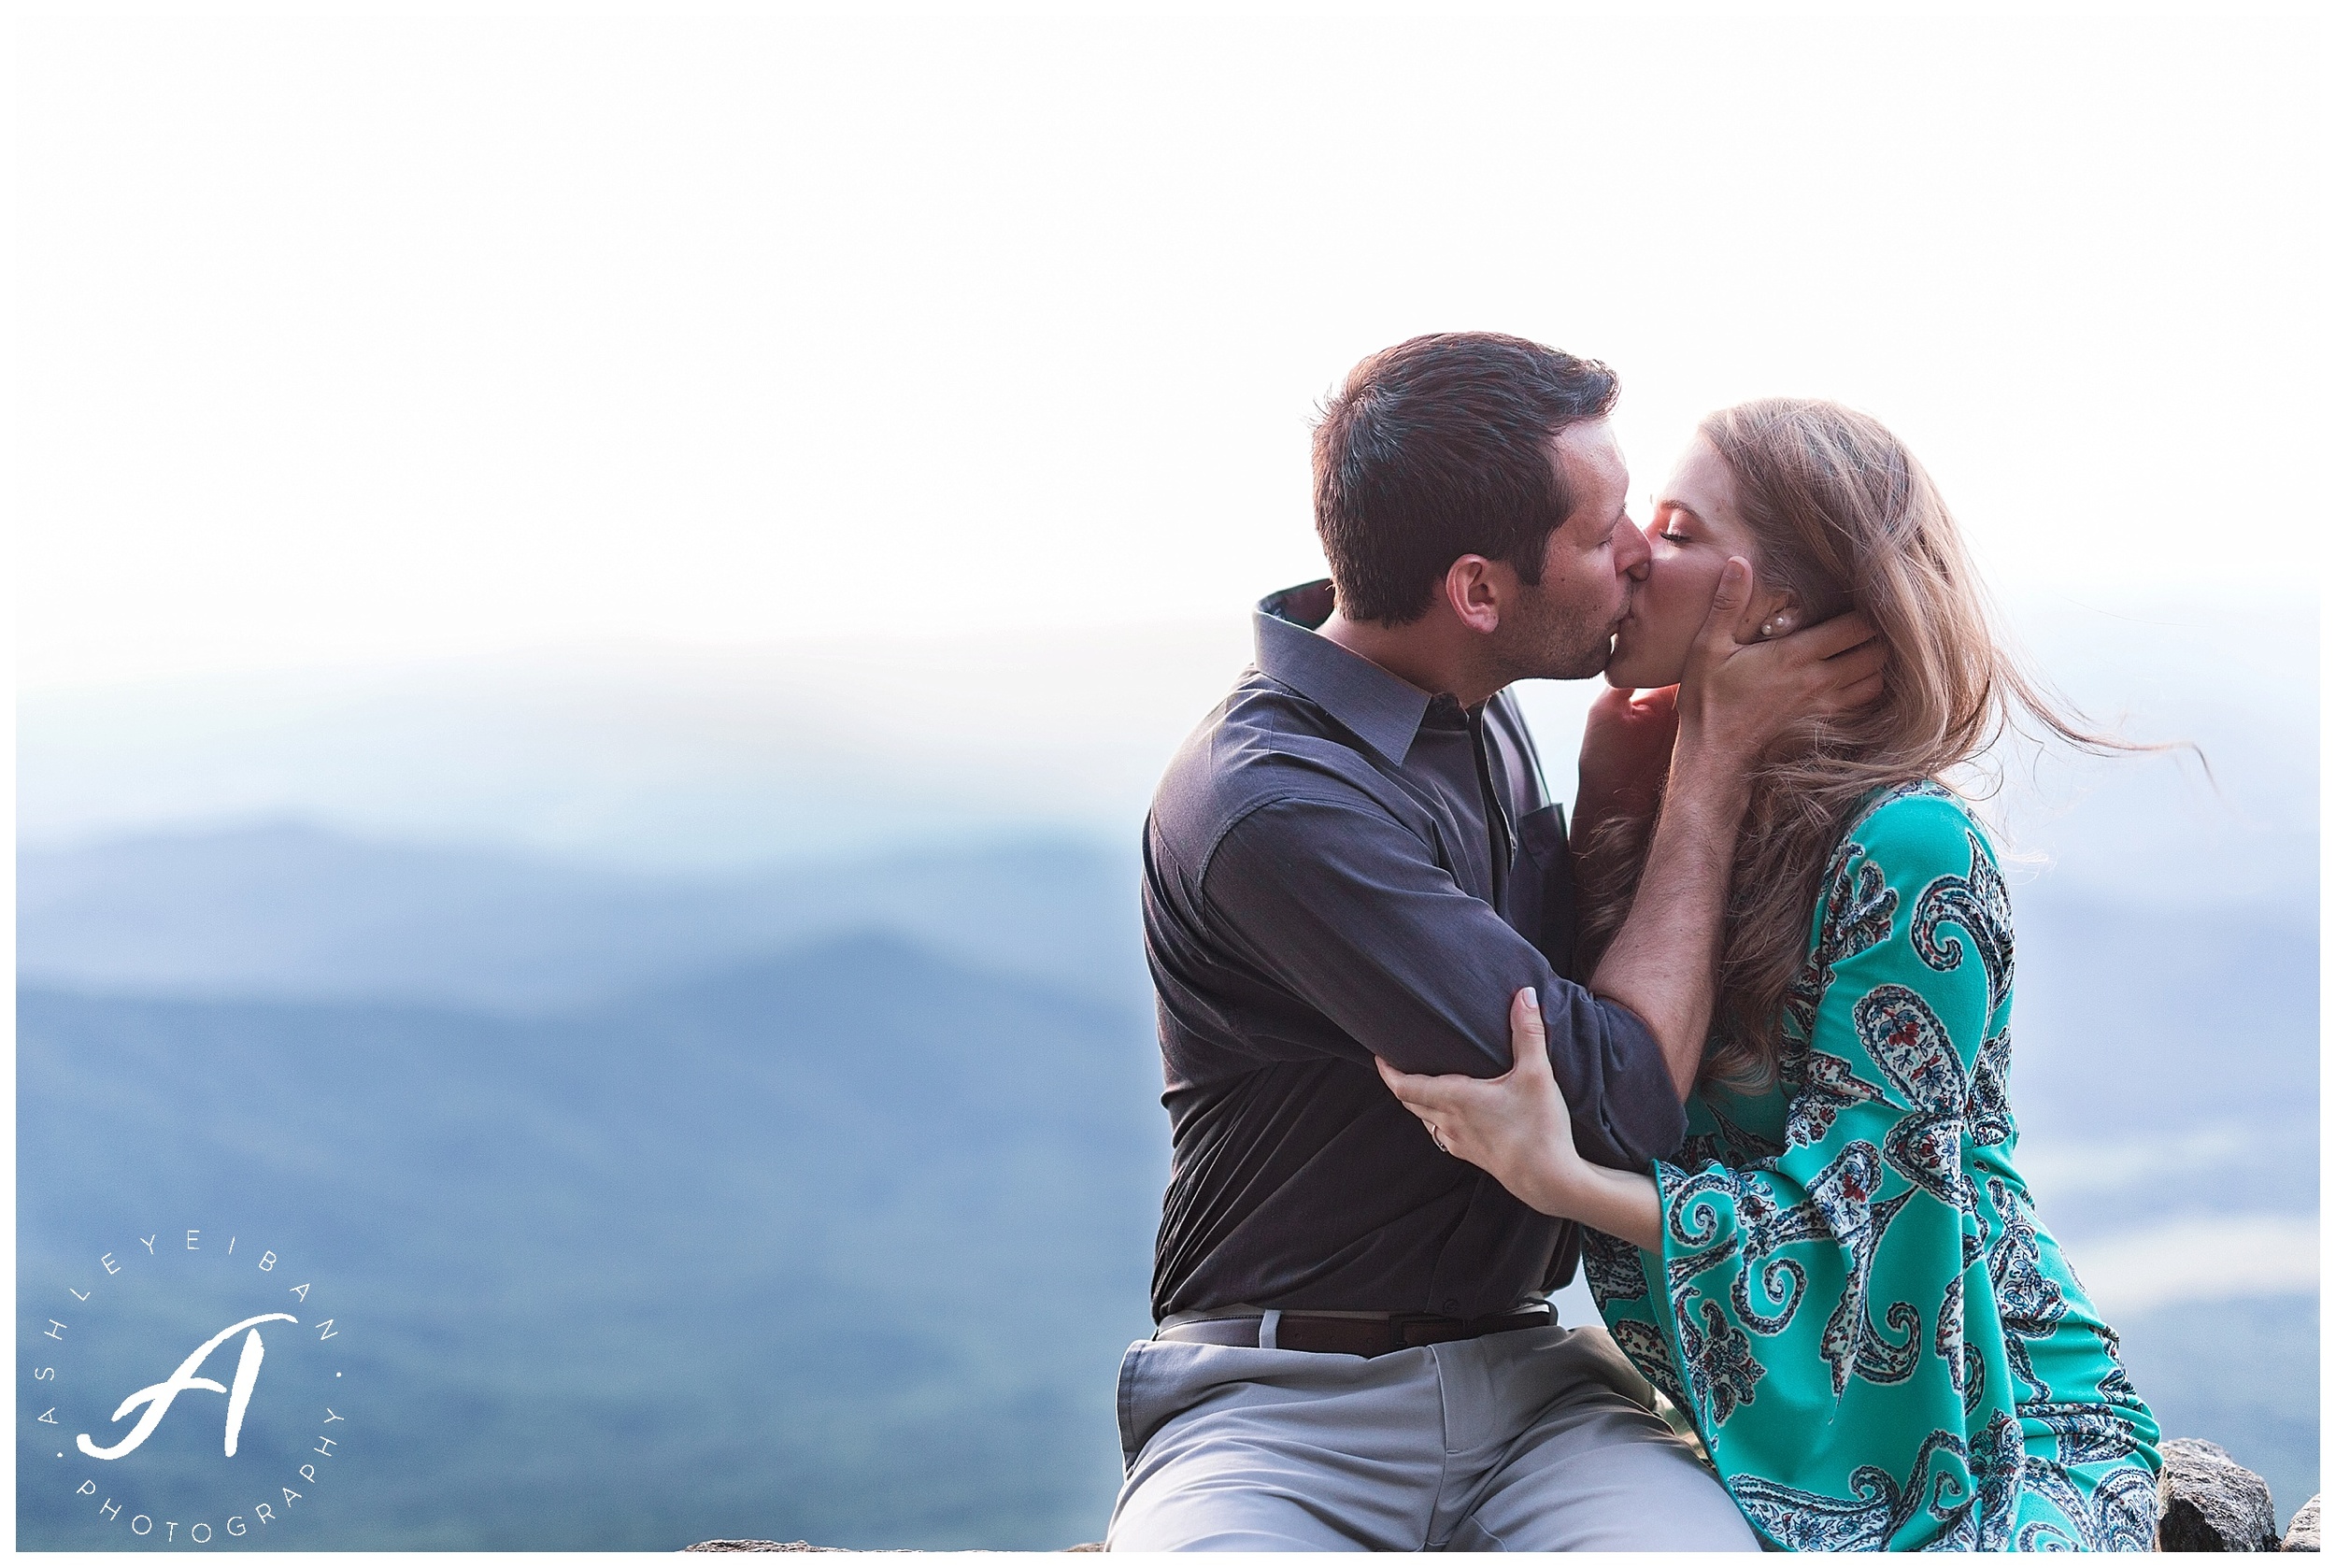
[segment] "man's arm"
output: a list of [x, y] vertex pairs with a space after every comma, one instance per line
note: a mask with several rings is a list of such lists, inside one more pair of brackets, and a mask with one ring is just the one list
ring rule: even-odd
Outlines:
[[1326, 779], [1305, 798], [1279, 799], [1248, 812], [1223, 836], [1205, 866], [1200, 891], [1210, 927], [1260, 974], [1329, 1020], [1351, 1044], [1340, 1052], [1363, 1066], [1375, 1055], [1407, 1071], [1492, 1077], [1510, 1068], [1509, 999], [1519, 987], [1533, 986], [1541, 998], [1552, 1066], [1572, 1110], [1577, 1146], [1587, 1159], [1632, 1169], [1676, 1147], [1686, 1125], [1660, 1048], [1632, 1012], [1556, 976], [1541, 953], [1486, 904], [1460, 887], [1419, 838], [1360, 792], [1349, 795]]
[[1731, 559], [1678, 691], [1678, 733], [1659, 816], [1630, 914], [1599, 962], [1588, 989], [1635, 1012], [1658, 1040], [1676, 1092], [1683, 1100], [1694, 1085], [1710, 1026], [1736, 837], [1747, 802], [1749, 777], [1768, 747], [1799, 723], [1863, 706], [1881, 694], [1882, 645], [1862, 619], [1846, 615], [1773, 642], [1737, 645], [1733, 632], [1750, 591], [1748, 566]]

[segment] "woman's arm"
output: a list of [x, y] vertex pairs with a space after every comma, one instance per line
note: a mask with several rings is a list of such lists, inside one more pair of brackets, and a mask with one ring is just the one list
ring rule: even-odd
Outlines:
[[1604, 950], [1588, 985], [1592, 993], [1628, 1008], [1654, 1035], [1682, 1102], [1694, 1085], [1713, 1012], [1715, 984], [1736, 839], [1754, 765], [1790, 715], [1839, 714], [1858, 710], [1880, 695], [1886, 649], [1862, 618], [1848, 614], [1775, 640], [1738, 645], [1733, 628], [1750, 592], [1750, 567], [1742, 558], [1730, 558], [1674, 699], [1677, 732], [1661, 806], [1629, 914]]
[[[1995, 1279], [2035, 1273], [2031, 1228], [2003, 1219], [1995, 1189], [1973, 1191], [1966, 1148], [2009, 1137], [2009, 1120], [1994, 1111], [2008, 1007], [2010, 933], [1994, 863], [1959, 806], [1932, 791], [1883, 805], [1856, 833], [1830, 886], [1814, 969], [1821, 983], [1779, 1153], [1746, 1166], [1653, 1164], [1653, 1179], [1617, 1176], [1611, 1192], [1593, 1186], [1560, 1147], [1535, 1154], [1531, 1141], [1560, 1142], [1563, 1129], [1525, 1071], [1457, 1095], [1452, 1085], [1389, 1078], [1403, 1102], [1535, 1208], [1575, 1215], [1639, 1245], [1621, 1257], [1592, 1248], [1591, 1281], [1617, 1345], [1692, 1416], [1731, 1494], [1768, 1541], [1797, 1549], [2007, 1547], [2023, 1459], [2018, 1376], [2035, 1376], [2001, 1314]], [[1959, 1466], [1958, 1486], [1932, 1490], [1948, 1455]], [[2129, 1421], [2108, 1436], [2130, 1444]], [[1520, 1067], [1531, 1043], [1518, 1032]]]
[[1398, 1099], [1421, 1119], [1440, 1148], [1493, 1175], [1513, 1195], [1543, 1214], [1576, 1220], [1649, 1249], [1660, 1248], [1657, 1186], [1645, 1173], [1610, 1170], [1583, 1160], [1575, 1147], [1568, 1108], [1547, 1062], [1545, 1030], [1535, 992], [1528, 987], [1514, 994], [1510, 1013], [1513, 1062], [1510, 1072], [1493, 1079], [1404, 1074], [1379, 1061], [1379, 1072]]
[[1676, 686], [1639, 692], [1610, 688], [1594, 699], [1585, 719], [1584, 736], [1577, 765], [1577, 785], [1569, 826], [1571, 848], [1577, 860], [1592, 853], [1604, 827], [1613, 821], [1652, 822], [1678, 733]]

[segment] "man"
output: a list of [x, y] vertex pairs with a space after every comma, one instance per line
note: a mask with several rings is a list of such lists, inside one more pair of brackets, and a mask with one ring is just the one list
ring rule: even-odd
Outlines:
[[[1677, 1144], [1709, 1015], [1725, 888], [1749, 763], [1788, 724], [1869, 698], [1880, 656], [1845, 621], [1744, 649], [1726, 634], [1750, 586], [1732, 565], [1679, 696], [1670, 782], [1633, 909], [1586, 988], [1571, 980], [1572, 898], [1565, 832], [1507, 684], [1597, 675], [1649, 553], [1625, 512], [1627, 472], [1606, 420], [1617, 384], [1604, 366], [1505, 335], [1418, 337], [1363, 362], [1330, 406], [1315, 438], [1316, 518], [1333, 577], [1269, 598], [1256, 615], [1257, 663], [1170, 764], [1147, 827], [1145, 909], [1175, 1154], [1155, 1262], [1156, 1337], [1130, 1347], [1118, 1390], [1127, 1477], [1110, 1528], [1113, 1549], [1757, 1549], [1729, 1496], [1641, 1401], [1647, 1390], [1601, 1331], [1566, 1331], [1542, 1298], [1572, 1273], [1574, 1236], [1440, 1149], [1379, 1081], [1374, 1057], [1408, 1072], [1506, 1072], [1510, 997], [1534, 987], [1583, 1152], [1616, 1168], [1641, 1168]], [[1615, 694], [1584, 750], [1585, 794], [1626, 789], [1646, 713]]]

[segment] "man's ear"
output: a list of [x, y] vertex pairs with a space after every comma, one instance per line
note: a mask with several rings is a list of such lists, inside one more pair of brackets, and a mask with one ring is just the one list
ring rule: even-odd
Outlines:
[[1446, 605], [1462, 625], [1483, 635], [1496, 632], [1508, 595], [1514, 592], [1514, 570], [1480, 555], [1470, 554], [1458, 557], [1447, 569], [1443, 585]]

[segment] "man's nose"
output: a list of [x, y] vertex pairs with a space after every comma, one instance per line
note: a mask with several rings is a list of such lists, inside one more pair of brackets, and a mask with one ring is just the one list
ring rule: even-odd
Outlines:
[[1645, 581], [1651, 566], [1652, 551], [1646, 537], [1635, 523], [1627, 523], [1617, 531], [1617, 570], [1635, 583]]

